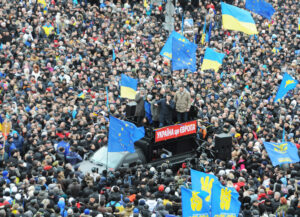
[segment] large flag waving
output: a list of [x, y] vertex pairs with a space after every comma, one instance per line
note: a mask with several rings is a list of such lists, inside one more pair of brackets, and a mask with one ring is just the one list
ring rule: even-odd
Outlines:
[[215, 184], [213, 190], [211, 208], [211, 216], [227, 216], [236, 217], [238, 216], [241, 204], [239, 200], [238, 199], [239, 195], [234, 188], [226, 187], [225, 187], [220, 184]]
[[274, 100], [274, 102], [276, 102], [284, 97], [285, 94], [289, 91], [295, 88], [299, 82], [291, 77], [288, 73], [285, 73], [279, 88], [277, 92], [276, 96]]
[[135, 98], [137, 87], [138, 82], [137, 79], [134, 79], [124, 74], [121, 75], [120, 93], [121, 98], [135, 99]]
[[196, 53], [197, 45], [193, 43], [184, 43], [174, 38], [173, 37], [172, 52], [173, 57], [172, 60], [172, 70], [190, 69], [193, 72], [197, 71], [196, 70]]
[[221, 2], [222, 15], [222, 19], [223, 27], [224, 29], [240, 31], [245, 33], [249, 35], [258, 34], [258, 32], [254, 21], [252, 17], [250, 12], [247, 11], [231, 5]]
[[219, 69], [222, 64], [222, 62], [225, 56], [225, 54], [221, 53], [219, 53], [210, 48], [207, 47], [205, 52], [203, 62], [201, 67], [201, 71], [212, 69], [216, 71], [214, 72], [218, 72]]
[[211, 202], [211, 197], [212, 193], [213, 185], [219, 185], [220, 183], [217, 177], [211, 174], [208, 174], [191, 169], [191, 173], [192, 189], [195, 191], [203, 191], [209, 194], [205, 197], [206, 202]]
[[145, 132], [144, 127], [136, 127], [133, 123], [126, 121], [120, 120], [112, 116], [110, 116], [109, 134], [108, 137], [108, 152], [122, 152], [127, 151], [132, 153], [135, 152], [134, 145], [134, 143], [145, 136]]
[[175, 31], [173, 31], [167, 40], [165, 44], [160, 53], [160, 55], [169, 59], [170, 60], [172, 60], [172, 45], [173, 43], [172, 39], [174, 38], [184, 43], [191, 43], [188, 39], [183, 36]]
[[264, 145], [272, 162], [272, 165], [275, 166], [286, 163], [295, 163], [300, 161], [297, 148], [294, 143], [288, 142], [277, 143], [271, 142], [264, 142]]
[[188, 189], [181, 187], [182, 205], [182, 215], [183, 217], [200, 216], [209, 216], [209, 208], [210, 210], [209, 204], [210, 203], [206, 202], [204, 198], [205, 198], [207, 194], [205, 192], [201, 192]]
[[246, 0], [246, 3], [245, 8], [268, 19], [270, 20], [272, 16], [275, 12], [276, 11], [271, 4], [266, 2], [263, 0]]

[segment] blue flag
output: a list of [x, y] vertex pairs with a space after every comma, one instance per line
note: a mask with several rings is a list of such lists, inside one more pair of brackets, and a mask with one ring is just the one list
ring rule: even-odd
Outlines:
[[172, 68], [173, 72], [175, 70], [188, 69], [192, 71], [190, 72], [195, 72], [196, 70], [196, 53], [197, 45], [193, 43], [184, 43], [174, 38], [173, 37], [172, 54], [173, 55], [172, 62]]
[[298, 154], [298, 150], [294, 143], [288, 142], [277, 143], [271, 142], [264, 142], [264, 145], [272, 162], [272, 165], [275, 166], [286, 163], [295, 163], [300, 161]]
[[115, 52], [114, 48], [112, 51], [112, 58], [114, 62], [116, 58]]
[[214, 185], [212, 197], [211, 210], [211, 216], [226, 216], [237, 217], [239, 214], [241, 204], [239, 200], [238, 199], [239, 195], [234, 188], [229, 187], [225, 187], [220, 184], [216, 184], [218, 185]]
[[275, 12], [276, 11], [271, 4], [266, 2], [263, 0], [246, 0], [246, 6], [245, 4], [246, 9], [247, 9], [264, 17], [270, 20], [272, 16]]
[[217, 177], [213, 175], [209, 174], [208, 174], [191, 169], [191, 173], [192, 189], [195, 191], [203, 191], [209, 194], [205, 197], [206, 202], [211, 202], [211, 198], [213, 186], [217, 184], [218, 186], [220, 183]]
[[57, 145], [56, 151], [57, 150], [61, 147], [63, 147], [65, 151], [64, 153], [65, 155], [69, 154], [70, 146], [70, 144], [65, 141], [60, 141]]
[[278, 91], [274, 100], [274, 102], [276, 102], [284, 97], [287, 92], [295, 88], [299, 82], [291, 77], [288, 73], [285, 73], [280, 85]]
[[167, 40], [165, 44], [160, 53], [160, 55], [170, 60], [172, 60], [172, 40], [173, 38], [177, 39], [182, 42], [185, 43], [191, 43], [188, 39], [183, 36], [175, 31], [173, 31]]
[[188, 189], [181, 187], [182, 207], [182, 215], [183, 217], [200, 216], [207, 217], [209, 216], [210, 206], [209, 208], [209, 203], [205, 201], [205, 198], [207, 194], [205, 192], [201, 192]]
[[151, 105], [151, 104], [146, 101], [145, 100], [144, 105], [146, 116], [150, 124], [152, 124], [153, 121], [152, 120]]
[[208, 34], [206, 36], [205, 42], [209, 42], [210, 40], [211, 33], [212, 27], [212, 23], [211, 21], [209, 28]]
[[108, 152], [122, 152], [127, 151], [133, 153], [135, 152], [134, 145], [134, 143], [145, 136], [145, 132], [144, 127], [136, 127], [133, 123], [126, 121], [120, 120], [112, 116], [110, 116], [109, 134], [108, 137]]

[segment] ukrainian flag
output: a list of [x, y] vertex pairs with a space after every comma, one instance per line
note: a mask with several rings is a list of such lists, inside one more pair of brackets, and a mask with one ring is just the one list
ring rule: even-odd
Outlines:
[[46, 7], [46, 3], [45, 0], [38, 0], [38, 3], [43, 5], [44, 9]]
[[0, 130], [2, 133], [2, 125], [4, 121], [2, 117], [1, 116], [0, 114]]
[[258, 32], [254, 21], [252, 17], [250, 12], [247, 11], [231, 5], [221, 2], [222, 14], [222, 21], [224, 29], [240, 31], [245, 33], [249, 35], [258, 34]]
[[298, 19], [298, 29], [300, 32], [300, 16]]
[[136, 92], [137, 88], [138, 81], [137, 80], [130, 77], [124, 74], [122, 74], [121, 77], [121, 84], [120, 86], [121, 98], [135, 99]]
[[212, 69], [216, 72], [218, 72], [219, 69], [222, 64], [222, 62], [225, 56], [225, 54], [221, 53], [219, 53], [210, 48], [206, 48], [206, 49], [203, 61], [201, 68], [201, 71]]

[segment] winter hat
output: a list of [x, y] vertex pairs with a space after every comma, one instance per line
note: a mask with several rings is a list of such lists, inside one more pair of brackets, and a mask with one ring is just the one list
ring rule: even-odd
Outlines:
[[164, 185], [160, 185], [158, 188], [159, 191], [162, 192], [164, 191]]
[[133, 213], [139, 213], [139, 209], [138, 208], [134, 208]]
[[84, 212], [85, 215], [89, 215], [90, 214], [90, 210], [89, 209], [85, 209]]

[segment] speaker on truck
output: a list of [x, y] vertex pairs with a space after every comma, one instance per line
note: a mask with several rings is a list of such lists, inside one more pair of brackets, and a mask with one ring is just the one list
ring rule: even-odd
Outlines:
[[215, 137], [215, 156], [216, 158], [224, 161], [228, 161], [231, 159], [232, 145], [232, 136], [228, 134], [223, 133], [221, 134], [217, 134]]
[[126, 106], [126, 117], [130, 119], [131, 118], [133, 118], [135, 113], [136, 107], [136, 102], [129, 102]]

